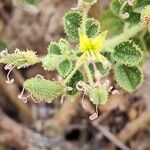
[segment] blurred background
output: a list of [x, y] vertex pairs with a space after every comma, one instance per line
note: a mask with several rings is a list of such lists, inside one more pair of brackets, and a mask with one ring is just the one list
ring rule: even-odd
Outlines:
[[[148, 54], [143, 68], [145, 76], [145, 81], [141, 88], [137, 91], [131, 94], [120, 91], [120, 94], [116, 96], [110, 96], [109, 101], [107, 104], [99, 108], [100, 117], [94, 121], [89, 121], [89, 115], [95, 112], [94, 106], [89, 103], [88, 98], [86, 103], [88, 110], [83, 110], [79, 97], [74, 100], [67, 100], [62, 104], [60, 104], [60, 99], [50, 104], [44, 103], [36, 104], [30, 99], [27, 104], [25, 104], [17, 98], [22, 89], [22, 85], [25, 79], [33, 77], [38, 74], [42, 75], [47, 79], [52, 79], [56, 77], [56, 72], [52, 72], [44, 71], [40, 64], [25, 69], [17, 70], [13, 70], [12, 75], [15, 80], [14, 84], [8, 86], [5, 82], [7, 73], [3, 68], [5, 67], [0, 63], [0, 150], [92, 150], [116, 150], [120, 149], [125, 150], [150, 150], [150, 55]], [[0, 0], [0, 52], [6, 48], [12, 53], [17, 47], [22, 50], [29, 49], [37, 51], [37, 55], [45, 55], [47, 50], [47, 45], [52, 41], [57, 40], [61, 37], [66, 37], [63, 28], [62, 17], [66, 12], [77, 5], [77, 0]], [[90, 15], [95, 18], [101, 20], [104, 11], [109, 8], [110, 0], [99, 0], [90, 11]], [[117, 21], [112, 25], [106, 24], [113, 29], [112, 35], [121, 32], [121, 28], [116, 28], [123, 23]], [[111, 19], [115, 18], [112, 14]]]

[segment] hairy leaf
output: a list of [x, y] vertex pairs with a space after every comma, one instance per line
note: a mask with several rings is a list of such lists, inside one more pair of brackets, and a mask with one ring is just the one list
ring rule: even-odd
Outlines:
[[31, 94], [32, 94], [32, 96], [37, 98], [41, 100], [51, 100], [49, 101], [53, 100], [59, 96], [60, 96], [63, 89], [63, 88], [60, 84], [44, 79], [42, 79], [38, 77], [34, 77], [34, 78], [29, 79], [24, 82], [24, 85], [23, 85], [26, 90]]
[[143, 54], [140, 48], [132, 41], [128, 41], [124, 42], [120, 44], [115, 47], [113, 52], [112, 55], [113, 59], [119, 63], [120, 63], [132, 66], [138, 65], [142, 60], [143, 58]]
[[67, 40], [63, 39], [60, 39], [59, 43], [59, 47], [61, 51], [62, 54], [67, 54], [69, 52], [70, 48], [70, 46]]
[[9, 64], [10, 64], [17, 67], [18, 69], [30, 66], [35, 64], [39, 62], [40, 60], [35, 53], [36, 52], [31, 51], [27, 50], [29, 51], [19, 51], [16, 53], [8, 54], [4, 56], [1, 58], [0, 59], [0, 63]]
[[[108, 67], [109, 68], [104, 68], [102, 64], [103, 63], [97, 62], [96, 65], [97, 69], [99, 72], [101, 76], [107, 76], [109, 74], [110, 68]], [[92, 74], [94, 75], [94, 69], [92, 64], [90, 62], [89, 67], [89, 68]]]
[[43, 58], [42, 61], [43, 66], [45, 70], [47, 70], [51, 71], [57, 69], [60, 64], [66, 59], [65, 56], [61, 55], [53, 55], [55, 54], [51, 55], [49, 54]]
[[[70, 38], [74, 40], [78, 40], [79, 39], [79, 35], [78, 30], [81, 26], [82, 22], [82, 14], [80, 12], [74, 11], [70, 11], [72, 12], [67, 13], [64, 18], [64, 28], [66, 33]], [[100, 23], [96, 20], [93, 18], [89, 18], [88, 20], [87, 18], [86, 27], [86, 31], [88, 36], [90, 37], [94, 37], [99, 34], [100, 30]]]
[[89, 38], [90, 36], [90, 38], [93, 37], [94, 37], [100, 33], [100, 25], [99, 21], [98, 21], [93, 18], [89, 18], [87, 21], [86, 26], [86, 32]]
[[124, 65], [118, 64], [115, 67], [115, 78], [120, 87], [121, 87], [125, 90], [129, 92], [132, 92], [138, 89], [141, 85], [143, 81], [143, 75], [139, 69], [137, 68], [139, 67], [129, 67]]
[[72, 69], [72, 63], [68, 60], [66, 60], [60, 64], [58, 68], [58, 70], [59, 74], [63, 77], [65, 77], [69, 74]]
[[[140, 20], [140, 13], [133, 10], [133, 6], [130, 6], [127, 2], [126, 5], [124, 5], [125, 1], [123, 0], [112, 0], [111, 7], [112, 12], [116, 15], [120, 17], [124, 22], [127, 22], [131, 24], [135, 24], [139, 22]], [[127, 13], [129, 14], [129, 17], [125, 18], [122, 17], [123, 13], [124, 14]]]
[[127, 19], [123, 19], [124, 22], [127, 22], [134, 25], [135, 24], [139, 23], [140, 21], [140, 13], [134, 11], [132, 6], [126, 5], [123, 10], [122, 13], [124, 14], [125, 13], [129, 13], [129, 17]]
[[77, 71], [70, 80], [68, 84], [69, 87], [72, 87], [72, 90], [67, 93], [70, 95], [74, 95], [79, 91], [76, 89], [76, 85], [80, 80], [81, 82], [84, 78], [81, 72], [79, 71]]
[[111, 6], [110, 6], [113, 13], [118, 16], [120, 11], [120, 9], [124, 1], [122, 0], [112, 0], [111, 2]]
[[72, 39], [78, 40], [79, 36], [78, 31], [78, 27], [79, 29], [82, 22], [82, 16], [80, 12], [70, 11], [72, 12], [67, 13], [64, 17], [64, 28], [67, 35]]
[[108, 30], [108, 37], [111, 37], [119, 34], [123, 32], [124, 23], [118, 16], [114, 15], [110, 9], [106, 11], [104, 11], [101, 15], [101, 22], [100, 20], [101, 24], [101, 27], [103, 31]]
[[61, 53], [61, 49], [59, 48], [59, 44], [58, 44], [55, 42], [51, 42], [48, 47], [48, 52], [49, 54], [53, 54], [60, 55]]
[[134, 11], [138, 11], [142, 10], [145, 6], [150, 5], [150, 0], [137, 0], [135, 1], [135, 5], [133, 5], [133, 7]]

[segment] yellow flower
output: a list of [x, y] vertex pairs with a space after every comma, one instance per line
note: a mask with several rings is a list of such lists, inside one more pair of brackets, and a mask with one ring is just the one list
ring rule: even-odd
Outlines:
[[80, 47], [81, 51], [86, 52], [92, 51], [95, 52], [100, 52], [100, 50], [101, 50], [105, 40], [106, 39], [107, 31], [104, 32], [98, 35], [97, 37], [93, 38], [88, 38], [88, 35], [87, 37], [86, 33], [79, 29], [79, 33]]
[[105, 68], [110, 66], [111, 65], [109, 61], [102, 55], [100, 53], [102, 49], [102, 47], [105, 41], [107, 35], [107, 31], [105, 31], [100, 34], [94, 38], [88, 38], [87, 34], [80, 29], [79, 30], [79, 37], [80, 49], [83, 53], [79, 59], [77, 63], [79, 65], [83, 62], [87, 60], [87, 58], [91, 57], [96, 61], [101, 62]]

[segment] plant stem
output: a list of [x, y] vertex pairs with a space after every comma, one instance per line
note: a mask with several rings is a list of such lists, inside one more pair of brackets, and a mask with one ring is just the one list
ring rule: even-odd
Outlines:
[[121, 34], [113, 38], [106, 40], [105, 44], [104, 45], [103, 51], [105, 51], [112, 52], [114, 47], [122, 42], [129, 40], [130, 38], [134, 36], [145, 28], [146, 26], [138, 24], [139, 25], [136, 25], [128, 29], [128, 31], [124, 32]]
[[76, 72], [87, 59], [87, 54], [85, 53], [81, 55], [78, 59], [75, 65], [75, 67], [69, 75], [63, 82], [64, 85], [69, 81]]
[[68, 84], [67, 83], [72, 77], [80, 67], [79, 65], [77, 66], [76, 66], [68, 76], [63, 82], [64, 85]]
[[85, 70], [86, 76], [87, 74], [88, 80], [90, 85], [93, 85], [94, 81], [93, 83], [93, 78], [90, 71], [88, 66], [85, 64], [83, 65], [85, 66], [83, 66]]
[[86, 34], [86, 27], [87, 17], [88, 11], [90, 7], [88, 6], [87, 6], [83, 9], [82, 16], [82, 23], [81, 27], [84, 33], [85, 32]]

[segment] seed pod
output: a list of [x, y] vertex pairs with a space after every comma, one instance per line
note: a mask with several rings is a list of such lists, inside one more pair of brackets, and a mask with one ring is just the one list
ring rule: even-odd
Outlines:
[[108, 100], [108, 93], [107, 89], [103, 88], [97, 89], [98, 88], [94, 88], [89, 91], [89, 96], [90, 100], [92, 103], [97, 105], [98, 104], [104, 105]]

